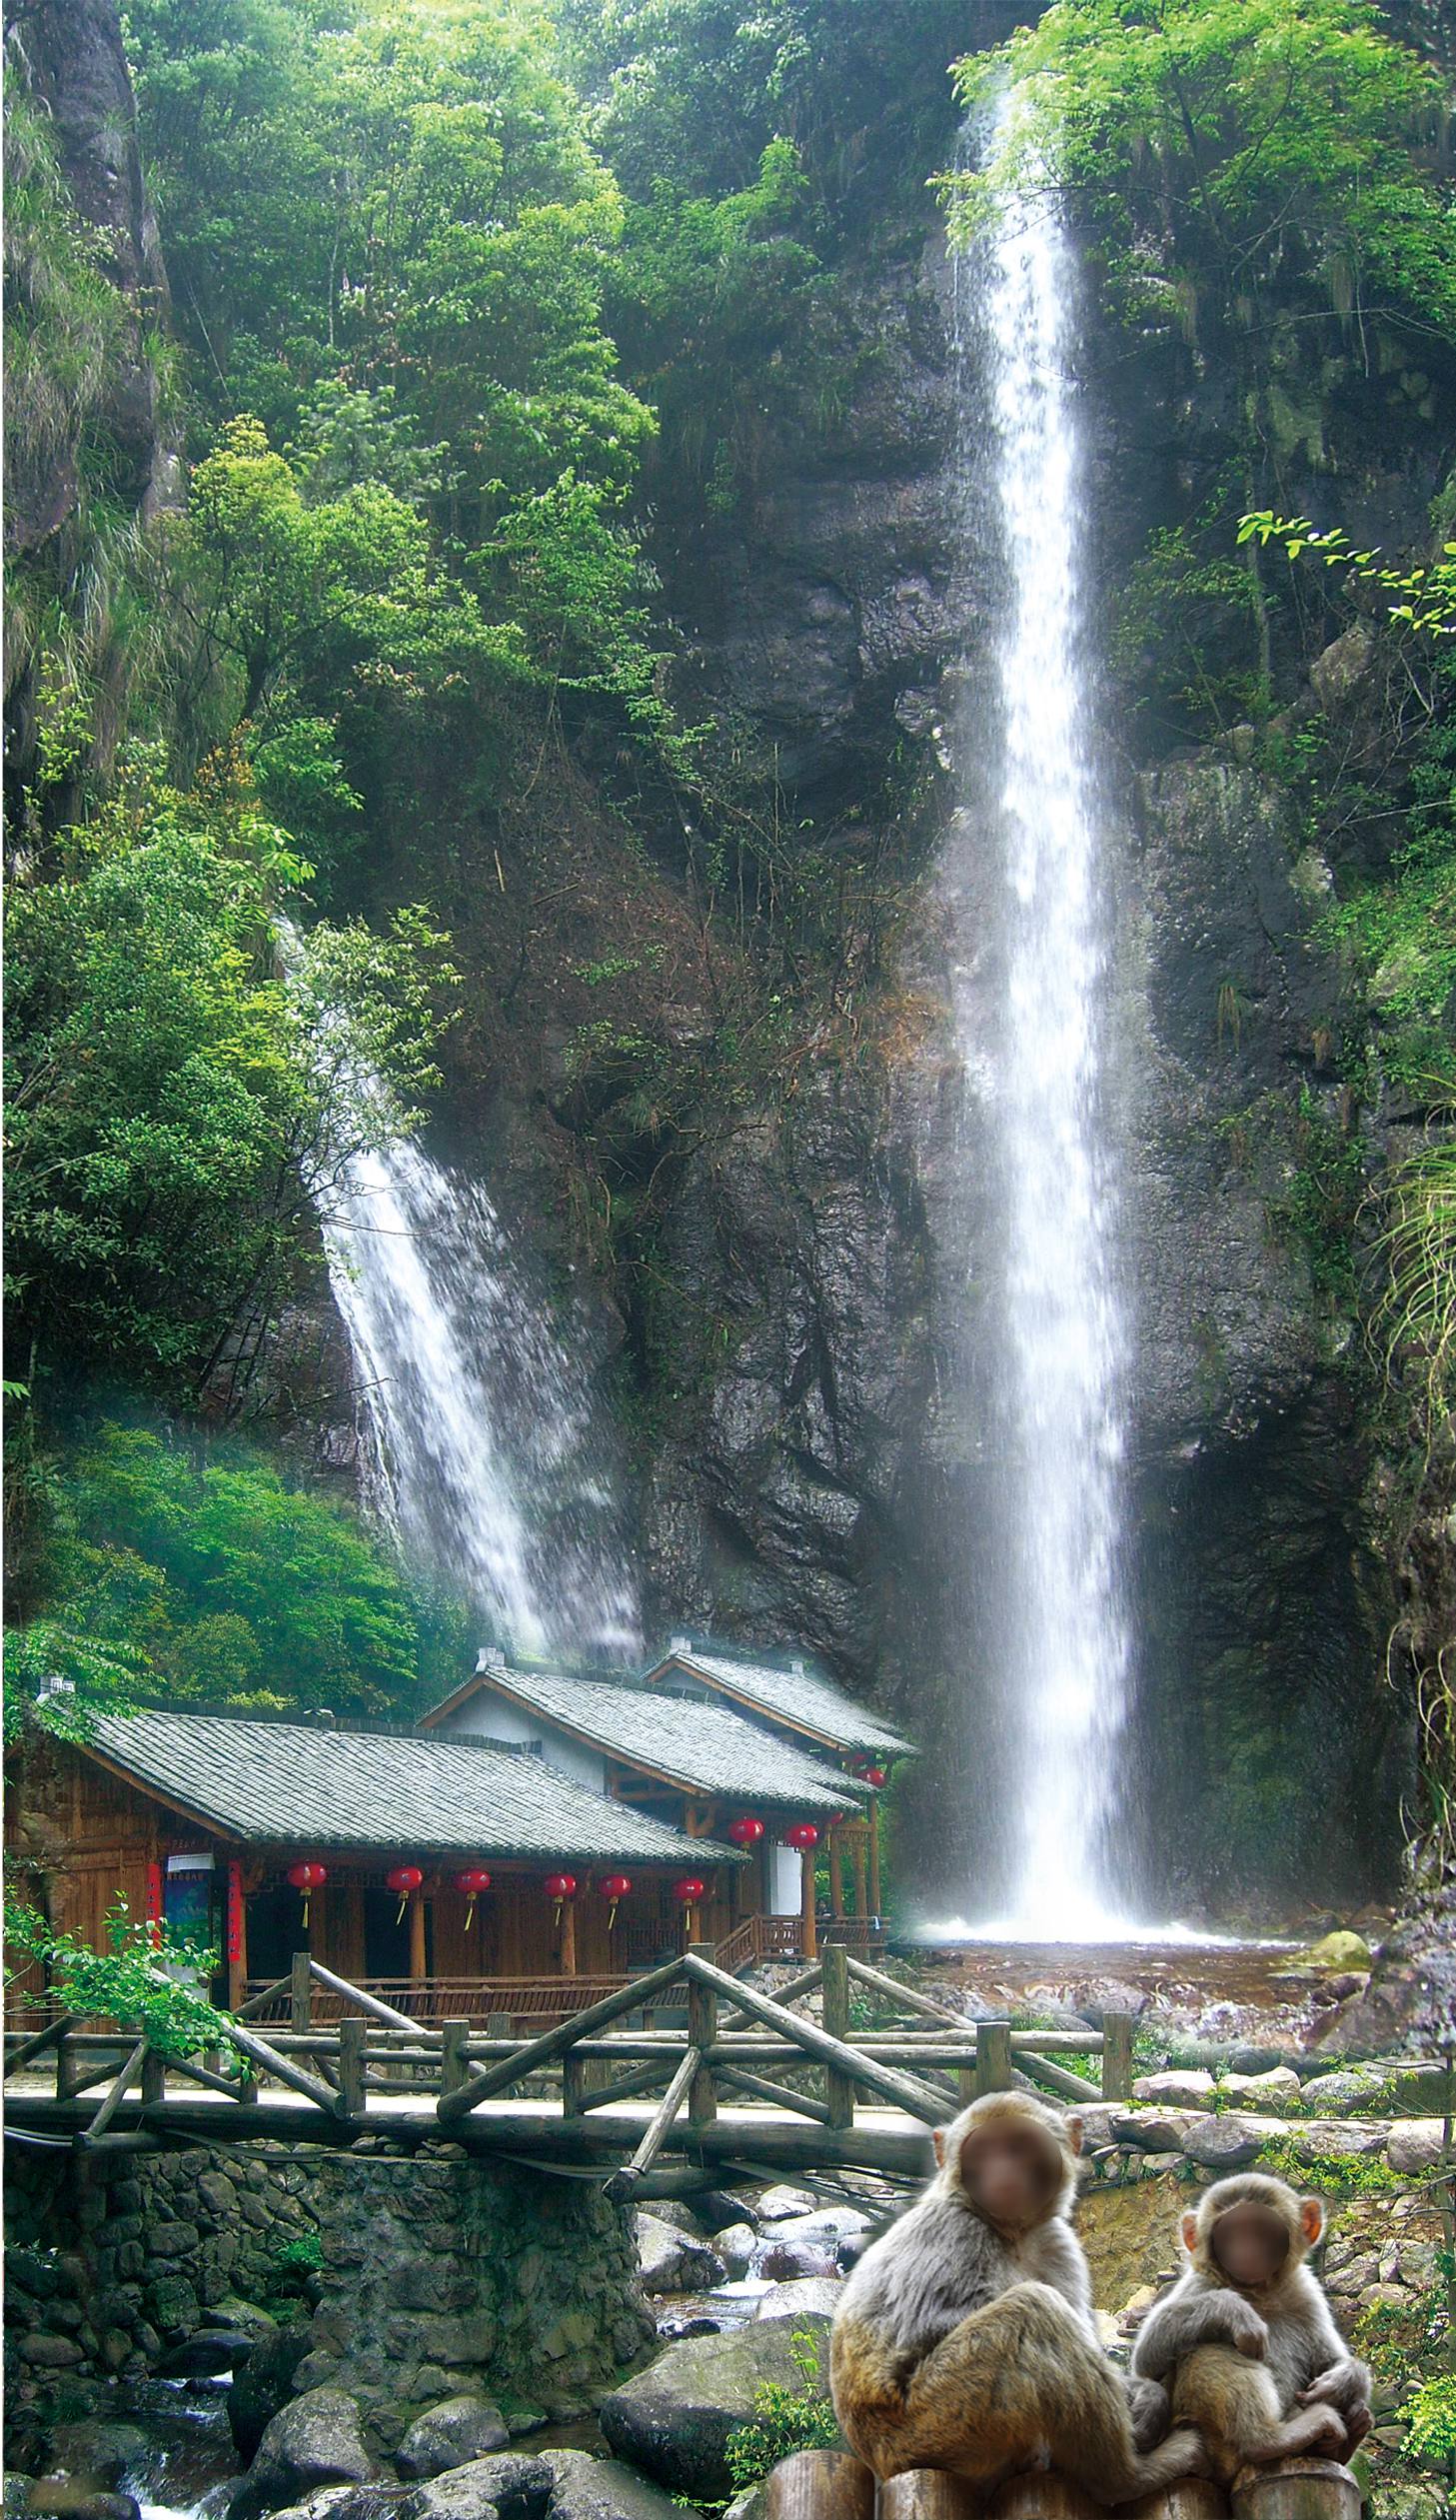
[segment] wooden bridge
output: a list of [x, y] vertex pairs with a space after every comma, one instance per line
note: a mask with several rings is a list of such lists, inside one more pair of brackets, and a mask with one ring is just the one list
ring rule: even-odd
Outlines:
[[[970, 2022], [835, 1945], [771, 1997], [724, 1970], [714, 1945], [696, 1944], [686, 1954], [609, 1991], [534, 2036], [520, 2037], [509, 2018], [420, 2022], [300, 1953], [289, 1978], [259, 1991], [228, 2026], [229, 2048], [179, 2060], [137, 2038], [61, 2016], [27, 2035], [6, 2035], [6, 2131], [94, 2149], [263, 2138], [349, 2145], [368, 2132], [412, 2145], [442, 2137], [575, 2175], [599, 2169], [616, 2197], [684, 2192], [739, 2171], [849, 2167], [919, 2177], [929, 2161], [927, 2132], [975, 2094], [1023, 2081], [1063, 2101], [1130, 2097], [1132, 2018], [1109, 2013], [1102, 2031], [1019, 2031], [1004, 2021]], [[1059, 2056], [1100, 2059], [1099, 2084], [1056, 2060]], [[286, 2008], [287, 2028], [256, 2028], [259, 2017]], [[820, 2020], [792, 2007], [819, 1994]]]

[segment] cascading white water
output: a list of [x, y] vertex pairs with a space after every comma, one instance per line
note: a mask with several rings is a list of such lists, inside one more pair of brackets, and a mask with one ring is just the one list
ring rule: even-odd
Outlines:
[[[388, 1094], [336, 1040], [330, 1055], [355, 1132], [361, 1113], [372, 1144], [324, 1160], [311, 1183], [335, 1300], [348, 1332], [355, 1369], [367, 1499], [408, 1560], [437, 1570], [518, 1653], [605, 1651], [634, 1656], [641, 1644], [634, 1590], [609, 1484], [598, 1465], [587, 1383], [508, 1247], [499, 1218], [482, 1188], [433, 1162], [414, 1140], [390, 1128]], [[282, 951], [296, 963], [299, 940], [285, 933]]]
[[1117, 1267], [1114, 1171], [1106, 1121], [1107, 863], [1094, 769], [1082, 613], [1085, 490], [1071, 359], [1077, 276], [1073, 254], [1052, 197], [1037, 189], [1003, 204], [993, 231], [958, 258], [964, 387], [978, 370], [982, 398], [967, 425], [966, 534], [991, 532], [1002, 552], [990, 707], [981, 712], [1000, 772], [987, 803], [964, 808], [998, 856], [994, 1009], [987, 1023], [985, 977], [960, 957], [960, 1036], [970, 1081], [988, 1099], [1000, 1175], [1000, 1285], [992, 1372], [1003, 1527], [1008, 1539], [995, 1687], [1004, 1694], [1014, 1829], [1009, 1876], [1010, 1925], [1030, 1937], [1081, 1938], [1110, 1931], [1119, 1902], [1108, 1876], [1106, 1840], [1129, 1683], [1129, 1631], [1119, 1571], [1126, 1331]]

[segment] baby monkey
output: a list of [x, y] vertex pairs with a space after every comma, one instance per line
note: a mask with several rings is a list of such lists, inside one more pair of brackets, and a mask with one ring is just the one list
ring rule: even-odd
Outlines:
[[1320, 2285], [1303, 2261], [1324, 2231], [1323, 2207], [1315, 2196], [1300, 2197], [1281, 2179], [1253, 2172], [1216, 2182], [1179, 2224], [1187, 2269], [1171, 2293], [1151, 2311], [1138, 2334], [1131, 2363], [1136, 2378], [1169, 2389], [1173, 2417], [1200, 2428], [1216, 2476], [1227, 2485], [1243, 2466], [1304, 2454], [1342, 2459], [1369, 2430], [1370, 2373], [1343, 2345]]

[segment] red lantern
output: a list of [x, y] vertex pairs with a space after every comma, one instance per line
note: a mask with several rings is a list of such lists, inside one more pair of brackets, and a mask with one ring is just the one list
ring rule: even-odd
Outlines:
[[403, 1921], [410, 1896], [421, 1888], [424, 1878], [423, 1870], [415, 1865], [400, 1865], [391, 1870], [387, 1877], [387, 1886], [399, 1895], [400, 1904], [397, 1916], [397, 1924]]
[[672, 1895], [686, 1906], [691, 1906], [705, 1896], [707, 1884], [703, 1879], [695, 1876], [683, 1876], [672, 1885]]
[[757, 1843], [765, 1834], [764, 1823], [752, 1815], [743, 1815], [733, 1819], [728, 1825], [728, 1836], [736, 1845], [745, 1848]]
[[456, 1877], [456, 1888], [466, 1895], [467, 1903], [465, 1930], [470, 1930], [473, 1920], [478, 1896], [491, 1887], [491, 1877], [490, 1872], [478, 1866], [461, 1871]]
[[599, 1885], [600, 1892], [610, 1900], [609, 1931], [614, 1927], [619, 1902], [632, 1890], [631, 1878], [623, 1874], [613, 1874], [603, 1878]]
[[887, 1771], [883, 1766], [869, 1765], [859, 1771], [865, 1783], [875, 1789], [883, 1787], [887, 1780]]
[[305, 1860], [292, 1865], [286, 1876], [290, 1884], [303, 1894], [302, 1921], [304, 1929], [308, 1929], [310, 1900], [312, 1892], [322, 1887], [327, 1879], [327, 1868], [317, 1861]]
[[815, 1824], [803, 1821], [791, 1824], [784, 1832], [785, 1843], [801, 1852], [812, 1849], [818, 1843], [819, 1831]]
[[578, 1885], [576, 1877], [569, 1873], [561, 1872], [548, 1876], [545, 1883], [546, 1895], [555, 1902], [555, 1923], [560, 1928], [564, 1903], [575, 1896]]

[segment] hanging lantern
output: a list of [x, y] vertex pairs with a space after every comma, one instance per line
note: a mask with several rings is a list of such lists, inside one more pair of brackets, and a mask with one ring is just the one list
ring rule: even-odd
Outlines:
[[811, 1850], [818, 1843], [819, 1831], [815, 1824], [801, 1820], [790, 1825], [784, 1832], [785, 1843], [801, 1852]]
[[740, 1847], [746, 1848], [755, 1844], [762, 1839], [765, 1833], [764, 1824], [760, 1819], [750, 1815], [742, 1815], [735, 1818], [729, 1823], [727, 1834], [731, 1841]]
[[466, 1897], [467, 1903], [465, 1922], [465, 1930], [470, 1930], [473, 1920], [478, 1897], [491, 1887], [491, 1876], [489, 1871], [479, 1867], [472, 1867], [457, 1873], [455, 1885]]
[[323, 1886], [327, 1879], [327, 1869], [321, 1862], [305, 1860], [292, 1865], [287, 1874], [288, 1883], [301, 1892], [303, 1901], [302, 1912], [303, 1929], [308, 1930], [310, 1899], [313, 1892]]
[[865, 1783], [874, 1789], [883, 1787], [887, 1780], [887, 1771], [883, 1766], [870, 1765], [863, 1768], [860, 1772]]
[[684, 1876], [675, 1881], [672, 1887], [672, 1895], [686, 1907], [692, 1906], [706, 1894], [706, 1882], [701, 1878], [694, 1876]]
[[842, 1809], [828, 1814], [825, 1824], [827, 1830], [831, 1831], [845, 1824], [850, 1815]]
[[599, 1885], [600, 1891], [610, 1902], [608, 1923], [610, 1932], [615, 1924], [618, 1906], [621, 1900], [629, 1894], [632, 1888], [631, 1878], [623, 1874], [613, 1874], [603, 1878]]
[[560, 1928], [565, 1902], [575, 1896], [578, 1885], [576, 1877], [567, 1872], [559, 1872], [546, 1877], [545, 1888], [547, 1896], [555, 1902], [555, 1924]]
[[400, 1865], [391, 1870], [387, 1877], [387, 1886], [399, 1895], [400, 1903], [397, 1915], [397, 1925], [403, 1921], [410, 1896], [421, 1888], [424, 1878], [423, 1870], [415, 1865]]

